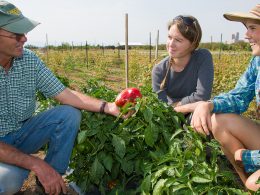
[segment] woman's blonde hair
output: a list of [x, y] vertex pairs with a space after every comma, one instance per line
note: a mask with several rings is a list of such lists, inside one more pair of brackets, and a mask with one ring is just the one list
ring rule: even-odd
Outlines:
[[188, 15], [180, 15], [176, 17], [171, 21], [169, 22], [168, 27], [168, 31], [174, 25], [176, 25], [181, 34], [187, 39], [189, 40], [194, 47], [195, 50], [198, 47], [201, 40], [202, 35], [202, 31], [200, 25], [198, 21], [195, 17]]

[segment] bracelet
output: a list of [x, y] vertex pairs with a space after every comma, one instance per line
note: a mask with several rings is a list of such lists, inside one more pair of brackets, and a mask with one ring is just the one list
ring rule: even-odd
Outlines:
[[107, 103], [106, 101], [102, 101], [100, 108], [100, 112], [99, 110], [100, 113], [106, 113], [104, 112], [105, 108], [105, 107]]

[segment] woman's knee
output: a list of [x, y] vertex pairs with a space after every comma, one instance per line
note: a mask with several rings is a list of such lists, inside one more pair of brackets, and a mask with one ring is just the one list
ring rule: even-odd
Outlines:
[[10, 165], [2, 163], [0, 163], [0, 195], [2, 194], [9, 195], [13, 194], [19, 191], [21, 188], [23, 184], [25, 179], [28, 177], [29, 171], [24, 169], [20, 168]]
[[211, 118], [212, 126], [212, 133], [216, 139], [220, 136], [218, 135], [220, 135], [224, 132], [222, 132], [223, 128], [221, 128], [221, 122], [222, 118], [221, 114], [213, 114]]
[[222, 137], [220, 136], [222, 136], [227, 133], [228, 132], [226, 132], [229, 126], [232, 125], [232, 118], [234, 114], [213, 114], [211, 118], [212, 124], [212, 132], [214, 136], [217, 139]]

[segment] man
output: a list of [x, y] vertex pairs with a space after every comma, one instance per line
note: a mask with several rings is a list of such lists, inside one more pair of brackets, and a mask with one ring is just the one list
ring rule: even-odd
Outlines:
[[[81, 116], [79, 109], [110, 114], [117, 116], [119, 111], [115, 103], [109, 103], [98, 100], [69, 89], [64, 86], [32, 51], [23, 48], [24, 43], [27, 41], [26, 34], [40, 23], [29, 19], [23, 15], [19, 9], [12, 4], [4, 0], [0, 0], [0, 106], [0, 194], [13, 194], [19, 190], [28, 176], [29, 171], [33, 171], [44, 188], [46, 193], [56, 195], [62, 192], [66, 194], [66, 186], [61, 176], [66, 171], [76, 135], [80, 124]], [[45, 96], [53, 98], [64, 105], [55, 107], [47, 111], [34, 116], [36, 96], [36, 91], [41, 91]], [[49, 147], [44, 161], [38, 158], [30, 155], [38, 150], [47, 143]]]
[[[236, 88], [227, 93], [216, 96], [213, 100], [206, 102], [201, 102], [181, 107], [183, 108], [176, 108], [176, 111], [186, 112], [190, 112], [194, 111], [191, 124], [197, 132], [209, 135], [211, 132], [221, 145], [224, 152], [227, 157], [231, 162], [238, 173], [241, 179], [245, 184], [247, 188], [255, 191], [258, 190], [260, 185], [256, 185], [255, 182], [257, 178], [255, 174], [259, 175], [260, 161], [260, 124], [244, 117], [239, 114], [243, 113], [248, 107], [250, 102], [256, 97], [256, 101], [258, 107], [257, 111], [259, 112], [260, 103], [260, 99], [259, 95], [260, 91], [260, 12], [260, 3], [248, 13], [232, 13], [224, 14], [224, 17], [229, 20], [241, 22], [246, 26], [247, 30], [245, 36], [249, 41], [252, 51], [253, 56], [246, 71], [241, 77], [237, 83]], [[255, 172], [252, 176], [248, 178], [248, 175], [243, 171], [250, 172]], [[243, 165], [241, 167], [241, 160]]]

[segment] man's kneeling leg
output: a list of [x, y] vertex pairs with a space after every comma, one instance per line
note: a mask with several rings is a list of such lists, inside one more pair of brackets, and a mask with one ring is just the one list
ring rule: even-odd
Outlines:
[[11, 165], [3, 163], [0, 163], [0, 195], [11, 195], [19, 191], [21, 188], [25, 180], [26, 179], [27, 179], [29, 172], [28, 170], [24, 169]]

